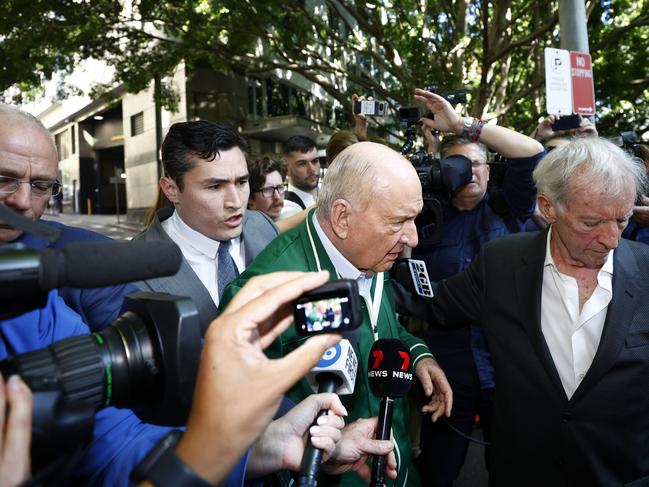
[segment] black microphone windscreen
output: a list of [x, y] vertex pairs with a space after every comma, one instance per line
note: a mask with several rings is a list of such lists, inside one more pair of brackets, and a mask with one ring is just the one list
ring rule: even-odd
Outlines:
[[48, 249], [42, 253], [41, 287], [48, 290], [57, 287], [68, 287], [91, 288], [132, 282], [147, 279], [175, 275], [179, 270], [182, 260], [182, 254], [178, 246], [172, 242], [129, 241], [131, 242], [88, 242], [68, 244], [59, 251]]
[[413, 376], [409, 351], [399, 339], [379, 339], [372, 346], [368, 362], [368, 379], [370, 388], [373, 394], [378, 397], [388, 397], [393, 398], [405, 396], [411, 387]]

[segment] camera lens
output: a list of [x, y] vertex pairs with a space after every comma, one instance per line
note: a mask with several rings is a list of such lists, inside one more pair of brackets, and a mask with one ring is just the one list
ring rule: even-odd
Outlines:
[[145, 400], [151, 400], [156, 390], [160, 389], [159, 371], [155, 365], [155, 359], [152, 345], [144, 324], [136, 314], [129, 312], [122, 316], [111, 326], [98, 333], [76, 336], [55, 343], [47, 348], [15, 356], [0, 363], [0, 370], [5, 377], [12, 374], [18, 374], [36, 391], [62, 389], [69, 400], [87, 403], [97, 410], [110, 405], [125, 407], [139, 405]]

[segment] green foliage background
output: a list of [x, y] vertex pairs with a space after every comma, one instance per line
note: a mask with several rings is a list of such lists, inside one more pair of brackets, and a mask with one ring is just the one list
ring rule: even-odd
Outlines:
[[[69, 72], [84, 58], [103, 59], [116, 68], [116, 83], [124, 83], [127, 89], [135, 92], [148, 86], [155, 75], [165, 79], [182, 59], [190, 66], [207, 61], [216, 70], [258, 75], [281, 69], [302, 75], [347, 107], [352, 92], [388, 100], [394, 106], [411, 104], [413, 88], [436, 85], [445, 89], [470, 88], [469, 113], [499, 117], [499, 123], [530, 132], [544, 111], [543, 48], [559, 47], [558, 2], [529, 0], [385, 0], [381, 1], [175, 0], [171, 1], [57, 0], [6, 0], [0, 12], [0, 90], [14, 86], [15, 103], [38, 94], [43, 82], [59, 71]], [[590, 48], [594, 63], [599, 133], [609, 134], [623, 130], [649, 131], [649, 64], [645, 59], [649, 44], [649, 1], [599, 0], [586, 2]], [[171, 108], [177, 100], [165, 84], [157, 95]], [[108, 87], [95, 87], [98, 92]]]

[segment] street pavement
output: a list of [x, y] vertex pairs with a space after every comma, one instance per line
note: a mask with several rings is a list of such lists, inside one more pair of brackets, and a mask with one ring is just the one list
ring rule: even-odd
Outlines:
[[121, 223], [117, 224], [117, 215], [85, 215], [69, 213], [65, 213], [51, 214], [45, 213], [41, 219], [48, 220], [57, 221], [66, 225], [91, 230], [117, 240], [130, 240], [137, 234], [143, 230], [143, 226], [135, 223], [126, 221], [126, 215], [120, 215], [119, 219]]

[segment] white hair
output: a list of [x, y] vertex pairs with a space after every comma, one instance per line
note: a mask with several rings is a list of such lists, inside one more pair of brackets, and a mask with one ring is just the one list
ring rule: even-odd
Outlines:
[[641, 162], [607, 140], [594, 137], [586, 137], [576, 139], [557, 147], [542, 159], [533, 173], [539, 196], [543, 195], [561, 208], [565, 208], [570, 199], [572, 189], [583, 187], [590, 187], [600, 192], [593, 197], [603, 196], [616, 197], [625, 193], [631, 183], [635, 187], [636, 196], [643, 193], [647, 187], [647, 173]]
[[317, 216], [321, 221], [328, 218], [334, 202], [339, 199], [347, 200], [356, 210], [364, 211], [374, 197], [377, 186], [376, 164], [370, 158], [361, 156], [353, 145], [337, 155], [327, 170], [318, 193], [317, 207]]

